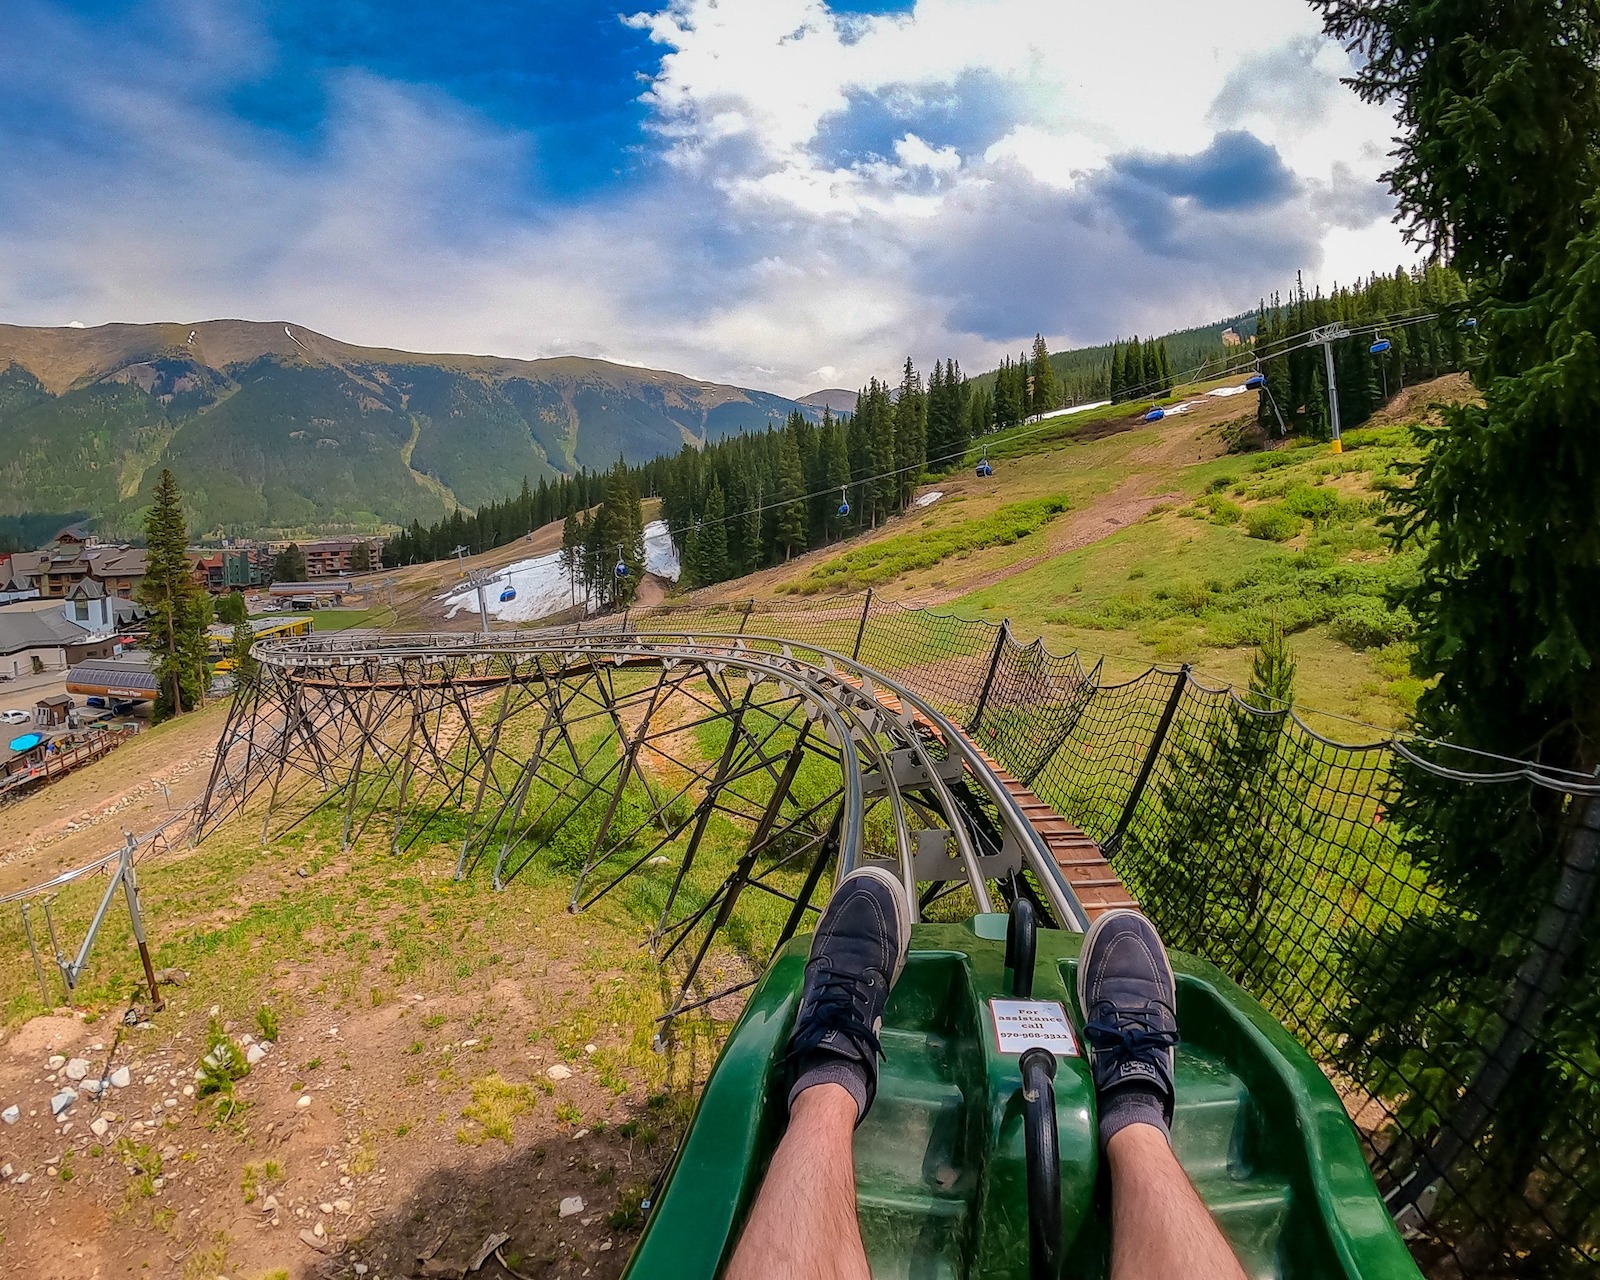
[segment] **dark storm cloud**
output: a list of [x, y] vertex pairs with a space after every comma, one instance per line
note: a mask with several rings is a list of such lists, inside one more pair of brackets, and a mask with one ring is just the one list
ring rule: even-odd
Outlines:
[[1113, 171], [1160, 194], [1191, 199], [1204, 210], [1249, 210], [1280, 202], [1294, 192], [1298, 182], [1275, 149], [1244, 130], [1219, 133], [1206, 150], [1190, 156], [1130, 157], [1113, 160]]
[[1036, 326], [1085, 342], [1197, 322], [1237, 308], [1239, 301], [1281, 288], [1297, 269], [1319, 261], [1320, 227], [1292, 185], [1273, 204], [1257, 200], [1245, 209], [1215, 208], [1134, 180], [1115, 164], [1111, 170], [1067, 191], [1045, 186], [1016, 171], [981, 192], [964, 192], [939, 220], [938, 241], [924, 258], [926, 289], [948, 299], [950, 328], [996, 342], [1015, 338], [1017, 316], [1037, 317]]

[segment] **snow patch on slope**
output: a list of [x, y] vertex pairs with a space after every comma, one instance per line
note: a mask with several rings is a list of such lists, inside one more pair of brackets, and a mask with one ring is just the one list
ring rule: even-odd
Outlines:
[[[574, 595], [571, 583], [560, 562], [560, 552], [554, 552], [509, 564], [501, 572], [501, 580], [485, 588], [487, 610], [491, 618], [507, 622], [533, 622], [574, 607]], [[644, 527], [646, 572], [676, 581], [681, 573], [678, 555], [663, 521], [652, 521]], [[447, 618], [453, 618], [462, 611], [475, 612], [477, 608], [476, 591], [469, 587], [461, 587], [438, 597], [448, 605]], [[499, 597], [508, 584], [516, 593], [514, 600], [502, 601]]]

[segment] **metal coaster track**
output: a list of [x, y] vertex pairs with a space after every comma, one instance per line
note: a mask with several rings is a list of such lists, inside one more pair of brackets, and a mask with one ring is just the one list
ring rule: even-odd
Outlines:
[[[980, 912], [1024, 896], [1055, 926], [1082, 931], [1099, 910], [1130, 901], [1092, 841], [1000, 768], [936, 707], [904, 685], [838, 652], [778, 638], [700, 633], [551, 632], [493, 636], [305, 637], [262, 641], [254, 647], [260, 675], [235, 701], [197, 817], [196, 838], [264, 793], [262, 840], [279, 837], [321, 812], [338, 813], [343, 847], [387, 821], [391, 852], [402, 853], [443, 828], [459, 840], [458, 879], [487, 864], [498, 889], [557, 841], [583, 837], [570, 908], [581, 911], [644, 870], [677, 863], [650, 939], [662, 960], [686, 948], [687, 971], [664, 1020], [754, 982], [691, 998], [702, 962], [745, 891], [765, 892], [791, 904], [779, 948], [802, 926], [827, 869], [839, 877], [871, 858], [893, 862], [918, 910], [964, 887]], [[708, 894], [702, 846], [714, 820], [748, 832], [742, 853]]]

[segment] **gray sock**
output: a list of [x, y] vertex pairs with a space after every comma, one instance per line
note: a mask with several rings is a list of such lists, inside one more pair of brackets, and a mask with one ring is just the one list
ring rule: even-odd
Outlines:
[[1162, 1098], [1156, 1091], [1137, 1085], [1124, 1085], [1111, 1090], [1099, 1099], [1098, 1116], [1099, 1142], [1103, 1150], [1114, 1134], [1130, 1124], [1141, 1123], [1154, 1125], [1170, 1140], [1170, 1131]]
[[787, 1106], [791, 1112], [796, 1099], [802, 1091], [816, 1085], [830, 1083], [840, 1085], [848, 1091], [856, 1104], [858, 1125], [864, 1117], [868, 1104], [865, 1072], [860, 1063], [831, 1053], [821, 1053], [813, 1056], [813, 1060], [800, 1072], [788, 1095]]

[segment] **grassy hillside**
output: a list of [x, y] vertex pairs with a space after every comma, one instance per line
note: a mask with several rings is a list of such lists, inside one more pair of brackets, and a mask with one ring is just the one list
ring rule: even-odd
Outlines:
[[0, 327], [0, 517], [85, 510], [107, 534], [135, 529], [161, 466], [178, 474], [196, 533], [292, 533], [337, 528], [370, 529], [441, 517], [458, 504], [471, 507], [503, 495], [521, 480], [607, 467], [620, 455], [636, 461], [677, 450], [685, 440], [711, 439], [781, 421], [797, 403], [765, 393], [579, 358], [523, 361], [477, 356], [432, 356], [351, 346], [295, 326], [217, 320], [196, 325], [112, 325], [90, 330]]
[[1344, 454], [1299, 441], [1260, 451], [1232, 452], [1254, 418], [1254, 395], [1197, 400], [1190, 411], [1151, 425], [1119, 406], [1058, 418], [990, 438], [993, 480], [978, 479], [969, 467], [923, 484], [921, 493], [944, 495], [864, 538], [813, 551], [783, 566], [693, 594], [695, 599], [801, 597], [871, 586], [882, 597], [1010, 623], [1021, 640], [1041, 635], [1052, 650], [1108, 655], [1111, 676], [1130, 675], [1149, 664], [1189, 662], [1213, 681], [1245, 682], [1255, 648], [1274, 618], [1288, 631], [1300, 664], [1298, 695], [1307, 705], [1373, 724], [1395, 724], [1409, 712], [1421, 688], [1409, 674], [1409, 619], [1387, 607], [1386, 591], [1410, 564], [1392, 553], [1380, 530], [1381, 490], [1415, 454], [1403, 425], [1425, 414], [1431, 401], [1471, 394], [1463, 379], [1450, 378], [1411, 389], [1369, 427], [1346, 433]]

